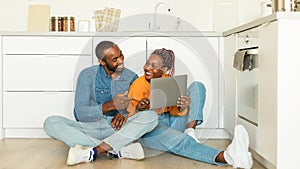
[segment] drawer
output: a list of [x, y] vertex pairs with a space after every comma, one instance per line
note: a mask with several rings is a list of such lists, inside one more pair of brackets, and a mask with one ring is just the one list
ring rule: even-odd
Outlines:
[[73, 92], [3, 92], [3, 124], [4, 128], [42, 128], [45, 118], [51, 115], [59, 115], [64, 116], [70, 119], [74, 119], [73, 112], [73, 105], [75, 93]]
[[74, 91], [77, 78], [81, 70], [87, 67], [92, 65], [92, 56], [85, 56], [59, 55], [3, 55], [3, 90], [6, 91]]
[[92, 54], [92, 38], [90, 37], [55, 37], [23, 36], [4, 36], [3, 39], [3, 54]]

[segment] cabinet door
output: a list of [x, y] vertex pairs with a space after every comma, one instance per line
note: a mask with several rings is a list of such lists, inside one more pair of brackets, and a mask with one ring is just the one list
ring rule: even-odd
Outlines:
[[3, 83], [4, 91], [74, 91], [77, 78], [80, 71], [86, 67], [92, 65], [92, 60], [91, 56], [85, 55], [83, 56], [77, 55], [15, 55], [3, 55]]
[[175, 75], [184, 74], [188, 74], [188, 84], [194, 81], [200, 81], [205, 85], [206, 89], [206, 100], [204, 109], [203, 113], [204, 119], [204, 123], [199, 127], [210, 128], [218, 128], [218, 123], [219, 119], [218, 112], [218, 64], [219, 66], [218, 57], [218, 37], [205, 38], [207, 37], [181, 37], [177, 38], [165, 37], [148, 37], [147, 40], [148, 47], [147, 50], [149, 56], [153, 50], [160, 48], [164, 48], [173, 50], [175, 54]]
[[224, 93], [225, 104], [224, 105], [224, 127], [227, 131], [233, 135], [234, 133], [234, 129], [236, 122], [236, 83], [237, 73], [235, 69], [233, 67], [233, 63], [234, 55], [236, 51], [236, 36], [235, 34], [224, 38], [224, 45], [225, 43], [224, 52], [224, 66], [223, 64], [224, 72], [224, 83], [225, 81], [224, 89], [220, 91]]
[[[112, 37], [94, 37], [93, 40], [93, 51], [94, 51], [98, 43], [102, 41], [107, 40], [111, 41], [117, 44], [124, 55], [125, 59], [124, 61], [125, 63], [125, 67], [129, 68], [130, 69], [139, 75], [143, 73], [143, 65], [145, 64], [146, 58], [146, 38], [144, 37], [128, 37], [124, 38]], [[94, 65], [99, 64], [95, 52], [93, 54], [93, 63]]]
[[45, 118], [51, 115], [59, 115], [64, 116], [70, 119], [74, 119], [73, 114], [73, 108], [74, 92], [3, 92], [3, 118], [4, 128], [42, 128]]
[[3, 44], [3, 53], [6, 54], [73, 54], [90, 55], [92, 51], [91, 50], [92, 44], [91, 37], [64, 37], [46, 36], [42, 37], [36, 36], [4, 36], [3, 39], [4, 43]]
[[[254, 143], [254, 149], [260, 154], [270, 161], [271, 163], [276, 164], [279, 154], [277, 154], [277, 150], [281, 144], [278, 144], [277, 139], [290, 140], [296, 138], [291, 129], [300, 121], [294, 121], [289, 119], [298, 119], [293, 116], [293, 112], [288, 109], [292, 108], [289, 106], [281, 112], [286, 119], [280, 118], [278, 117], [279, 107], [283, 108], [281, 104], [285, 102], [291, 102], [294, 98], [289, 95], [289, 91], [292, 93], [297, 92], [298, 86], [294, 88], [290, 86], [286, 86], [278, 85], [281, 83], [290, 85], [295, 82], [289, 83], [288, 78], [297, 79], [298, 72], [293, 65], [287, 65], [287, 69], [294, 73], [295, 76], [289, 72], [284, 72], [282, 75], [279, 70], [286, 67], [281, 67], [283, 63], [279, 61], [282, 60], [288, 59], [289, 62], [298, 64], [297, 60], [293, 60], [295, 56], [299, 56], [294, 51], [298, 46], [290, 41], [294, 36], [288, 33], [292, 27], [296, 33], [300, 27], [294, 27], [295, 23], [289, 25], [285, 25], [287, 31], [283, 34], [282, 38], [277, 35], [283, 30], [277, 22], [272, 22], [269, 24], [261, 26], [259, 30], [259, 49], [258, 66], [259, 70], [258, 77], [259, 88], [258, 93], [258, 105], [259, 109], [258, 118], [258, 128], [256, 132], [256, 139]], [[280, 137], [277, 133], [281, 128], [277, 125], [283, 121], [285, 122], [286, 130], [282, 130], [282, 133], [289, 133], [292, 137]], [[288, 46], [287, 51], [292, 53], [288, 53], [284, 52], [284, 46]], [[291, 146], [290, 152], [294, 151], [295, 146]], [[282, 96], [277, 92], [282, 90], [284, 94]], [[294, 112], [298, 114], [298, 105]], [[291, 145], [286, 144], [282, 142], [286, 147]], [[279, 76], [286, 78], [280, 80]], [[294, 105], [296, 105], [300, 101], [296, 101]], [[291, 55], [293, 59], [289, 59]], [[281, 97], [283, 96], [289, 96], [287, 97]]]
[[[2, 83], [3, 85], [2, 80], [2, 73], [0, 73], [0, 139], [4, 138], [3, 137], [3, 121], [2, 116], [3, 118], [2, 111], [2, 97], [3, 99], [2, 94]], [[2, 37], [0, 34], [0, 55], [2, 58]], [[0, 70], [2, 70], [2, 59], [0, 59]]]

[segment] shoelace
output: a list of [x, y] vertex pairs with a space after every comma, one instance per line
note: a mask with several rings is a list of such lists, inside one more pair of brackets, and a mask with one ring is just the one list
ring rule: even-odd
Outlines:
[[123, 152], [121, 155], [121, 151], [119, 151], [118, 156], [118, 158], [127, 157], [129, 157], [129, 152], [125, 151], [127, 152]]

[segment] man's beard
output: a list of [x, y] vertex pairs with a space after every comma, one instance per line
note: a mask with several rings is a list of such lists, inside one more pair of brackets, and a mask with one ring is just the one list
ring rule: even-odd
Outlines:
[[[109, 71], [115, 73], [116, 72], [120, 72], [124, 69], [122, 68], [118, 69], [118, 66], [120, 66], [119, 64], [117, 67], [113, 67], [108, 64], [107, 63], [105, 60], [106, 64], [106, 67]], [[123, 65], [122, 63], [121, 65]]]

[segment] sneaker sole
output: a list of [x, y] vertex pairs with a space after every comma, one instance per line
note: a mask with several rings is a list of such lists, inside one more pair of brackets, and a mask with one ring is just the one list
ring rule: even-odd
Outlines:
[[138, 153], [137, 153], [135, 158], [131, 158], [137, 160], [141, 160], [145, 158], [144, 156], [144, 152], [142, 147], [140, 143], [134, 143], [137, 144], [137, 148], [138, 152], [137, 150]]
[[136, 151], [134, 152], [137, 152], [131, 155], [132, 156], [124, 157], [120, 157], [124, 159], [140, 160], [144, 159], [144, 152], [142, 147], [140, 143], [131, 143], [133, 144], [129, 145], [131, 147], [126, 147], [130, 149], [135, 149]]
[[74, 157], [75, 152], [73, 152], [77, 150], [76, 149], [79, 145], [74, 146], [76, 147], [71, 147], [69, 150], [67, 160], [67, 165], [73, 165], [77, 164], [75, 161], [75, 155]]

